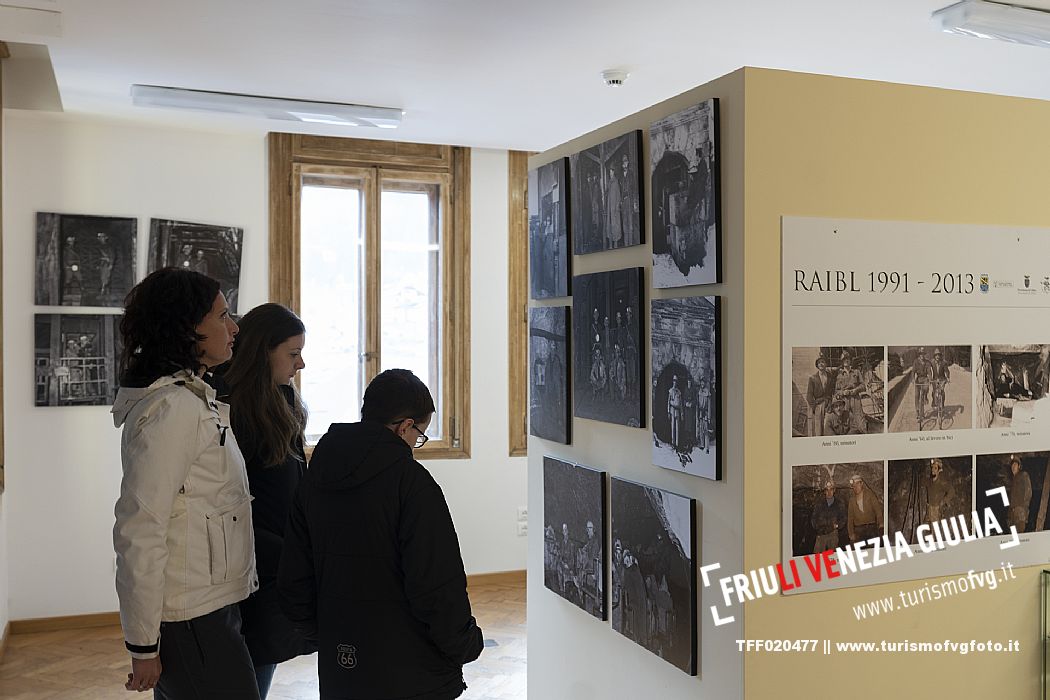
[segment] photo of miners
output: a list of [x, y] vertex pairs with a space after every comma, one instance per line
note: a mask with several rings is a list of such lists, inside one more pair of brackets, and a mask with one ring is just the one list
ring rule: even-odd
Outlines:
[[636, 130], [606, 141], [570, 156], [570, 173], [574, 253], [578, 255], [638, 245], [644, 242], [641, 224], [642, 211], [641, 148], [641, 131]]
[[528, 172], [529, 253], [530, 299], [543, 299], [569, 296], [571, 254], [568, 244], [568, 211], [569, 207], [568, 176], [568, 158], [561, 158]]
[[147, 272], [170, 266], [195, 271], [220, 281], [220, 291], [225, 295], [232, 314], [238, 313], [239, 284], [242, 255], [243, 228], [171, 220], [151, 219]]
[[886, 366], [884, 348], [880, 346], [826, 346], [822, 347], [796, 347], [792, 349], [792, 401], [791, 428], [793, 437], [832, 437], [846, 435], [883, 433], [885, 424], [885, 382]]
[[[1047, 515], [1050, 502], [1050, 451], [976, 455], [976, 502], [978, 511], [983, 512], [985, 508], [990, 508], [1004, 531], [1009, 533], [1011, 527], [1016, 527], [1019, 533], [1041, 531], [1050, 529]], [[1002, 498], [997, 492], [989, 496], [986, 491], [1005, 487], [1009, 505], [1004, 505]]]
[[34, 318], [35, 338], [35, 406], [111, 405], [115, 397], [118, 384], [117, 370], [121, 349], [119, 326], [121, 315], [36, 314]]
[[718, 111], [718, 99], [711, 98], [653, 123], [650, 127], [650, 157], [653, 246], [653, 287], [660, 288], [721, 282], [720, 261], [720, 209]]
[[695, 612], [696, 594], [696, 551], [697, 525], [695, 500], [659, 489], [613, 477], [611, 488], [611, 522], [613, 550], [611, 606], [612, 626], [618, 632], [691, 675], [696, 675], [697, 633]]
[[607, 619], [603, 580], [605, 568], [605, 473], [545, 456], [543, 461], [544, 525], [544, 583], [546, 587], [593, 616], [603, 620]]
[[889, 460], [887, 467], [887, 529], [889, 533], [902, 532], [910, 544], [920, 544], [915, 532], [919, 526], [962, 515], [969, 519], [973, 506], [972, 488], [973, 484], [973, 456], [959, 456], [898, 460]]
[[576, 379], [574, 394], [574, 416], [635, 427], [644, 427], [642, 375], [642, 359], [644, 355], [641, 313], [643, 278], [642, 267], [619, 270], [574, 277], [573, 307], [573, 375]]
[[885, 468], [883, 462], [855, 462], [792, 466], [792, 556], [803, 556], [841, 547], [884, 534], [883, 492], [885, 481]]
[[530, 387], [529, 398], [530, 412], [529, 429], [530, 435], [569, 445], [571, 420], [569, 403], [568, 350], [569, 307], [535, 307], [530, 309], [529, 342]]
[[976, 427], [982, 428], [1034, 426], [1050, 427], [1050, 399], [1047, 395], [1050, 370], [1050, 344], [1028, 345], [986, 345], [978, 347], [975, 382], [976, 400]]
[[41, 305], [120, 307], [135, 280], [137, 219], [129, 218], [37, 213], [35, 303]]
[[887, 354], [887, 367], [888, 377], [886, 393], [889, 417], [888, 428], [892, 433], [972, 428], [972, 347], [967, 345], [913, 345], [909, 346], [889, 346]]
[[719, 296], [654, 300], [651, 304], [651, 336], [653, 463], [659, 466], [711, 479], [721, 479], [720, 440], [720, 365]]

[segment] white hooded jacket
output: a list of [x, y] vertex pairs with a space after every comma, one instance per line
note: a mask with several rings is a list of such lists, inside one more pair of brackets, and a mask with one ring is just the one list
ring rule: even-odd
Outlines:
[[186, 371], [160, 378], [145, 388], [120, 388], [112, 410], [115, 427], [124, 426], [121, 449], [123, 472], [120, 495], [115, 507], [114, 546], [117, 557], [116, 587], [120, 604], [120, 616], [127, 647], [135, 658], [151, 658], [158, 654], [160, 622], [189, 620], [242, 600], [258, 588], [255, 566], [249, 488], [243, 459], [229, 424], [229, 405], [216, 401], [214, 389], [193, 373]]

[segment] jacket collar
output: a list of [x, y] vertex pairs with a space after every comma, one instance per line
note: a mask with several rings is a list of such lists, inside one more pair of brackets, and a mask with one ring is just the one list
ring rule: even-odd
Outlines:
[[162, 388], [173, 385], [183, 386], [195, 394], [210, 407], [216, 401], [216, 391], [200, 377], [188, 369], [184, 369], [173, 374], [160, 377], [148, 386], [139, 388], [127, 387], [120, 387], [111, 410], [115, 427], [120, 427], [124, 422], [131, 411], [137, 404], [148, 396]]

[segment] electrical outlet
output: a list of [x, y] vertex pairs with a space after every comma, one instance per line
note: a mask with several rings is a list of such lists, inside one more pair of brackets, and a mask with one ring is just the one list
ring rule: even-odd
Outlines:
[[526, 506], [521, 506], [517, 508], [517, 518], [519, 522], [523, 522], [527, 521], [528, 517], [528, 510]]
[[528, 526], [527, 522], [518, 522], [517, 525], [517, 532], [518, 536], [527, 536], [528, 530]]

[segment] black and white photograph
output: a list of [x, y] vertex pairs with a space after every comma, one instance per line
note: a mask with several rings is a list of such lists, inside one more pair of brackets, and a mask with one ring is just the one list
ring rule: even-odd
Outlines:
[[651, 305], [651, 338], [653, 462], [659, 466], [714, 480], [721, 479], [720, 438], [720, 369], [721, 365], [720, 296], [702, 296], [689, 298], [652, 300]]
[[544, 461], [544, 582], [546, 587], [598, 619], [607, 620], [607, 615], [603, 577], [606, 563], [604, 544], [606, 540], [605, 499], [605, 473], [545, 456]]
[[938, 430], [967, 429], [972, 428], [972, 347], [967, 345], [913, 345], [909, 346], [890, 346], [887, 350], [887, 384], [886, 393], [889, 417], [888, 432], [894, 433]]
[[565, 444], [570, 444], [571, 414], [569, 399], [569, 308], [561, 306], [551, 307], [535, 307], [530, 309], [529, 343], [530, 357], [530, 434], [548, 440]]
[[220, 281], [220, 291], [225, 295], [232, 314], [238, 313], [238, 295], [242, 254], [243, 228], [170, 220], [152, 219], [150, 230], [148, 272], [170, 266], [199, 272]]
[[884, 507], [885, 467], [883, 461], [873, 462], [833, 463], [792, 466], [792, 556], [803, 556], [817, 553], [884, 535]]
[[920, 544], [916, 532], [919, 526], [962, 515], [968, 520], [973, 509], [973, 455], [965, 455], [889, 461], [887, 467], [887, 531], [891, 536], [896, 532], [901, 532], [910, 544]]
[[653, 287], [660, 288], [716, 283], [721, 281], [721, 238], [718, 98], [712, 98], [650, 124], [650, 143], [653, 255]]
[[135, 282], [137, 219], [131, 218], [45, 213], [37, 213], [35, 304], [40, 305], [107, 307], [122, 308], [124, 299]]
[[643, 268], [629, 268], [574, 277], [573, 314], [573, 375], [576, 379], [574, 398], [574, 416], [634, 427], [644, 427], [644, 393], [641, 386], [643, 357], [642, 306]]
[[830, 437], [847, 435], [883, 433], [885, 424], [885, 383], [886, 372], [885, 349], [881, 346], [825, 346], [821, 347], [792, 347], [792, 404], [791, 427], [793, 437]]
[[568, 158], [561, 158], [528, 172], [528, 185], [529, 239], [530, 245], [530, 298], [543, 299], [564, 297], [569, 295], [571, 256], [568, 233], [569, 215]]
[[1050, 427], [1050, 398], [1048, 392], [1050, 377], [1050, 345], [1042, 344], [1025, 345], [984, 345], [977, 348], [975, 390], [976, 394], [975, 423], [978, 428]]
[[613, 558], [611, 572], [611, 607], [612, 626], [618, 632], [687, 673], [695, 676], [697, 671], [696, 573], [697, 514], [696, 500], [653, 487], [613, 477], [611, 481], [611, 519]]
[[85, 406], [112, 405], [118, 386], [118, 366], [121, 349], [119, 330], [120, 315], [37, 314], [34, 319], [35, 333], [35, 406]]
[[609, 140], [570, 156], [570, 179], [572, 194], [572, 224], [574, 253], [580, 255], [643, 244], [642, 209], [641, 131], [636, 130]]
[[[1049, 519], [1050, 487], [1047, 483], [1050, 452], [1042, 451], [976, 455], [976, 504], [978, 512], [983, 513], [986, 508], [990, 508], [1005, 533], [1009, 534], [1011, 527], [1016, 527], [1019, 533], [1043, 531], [1050, 529]], [[997, 494], [989, 496], [986, 491], [1005, 486], [1009, 505], [1004, 505], [1001, 496]]]

